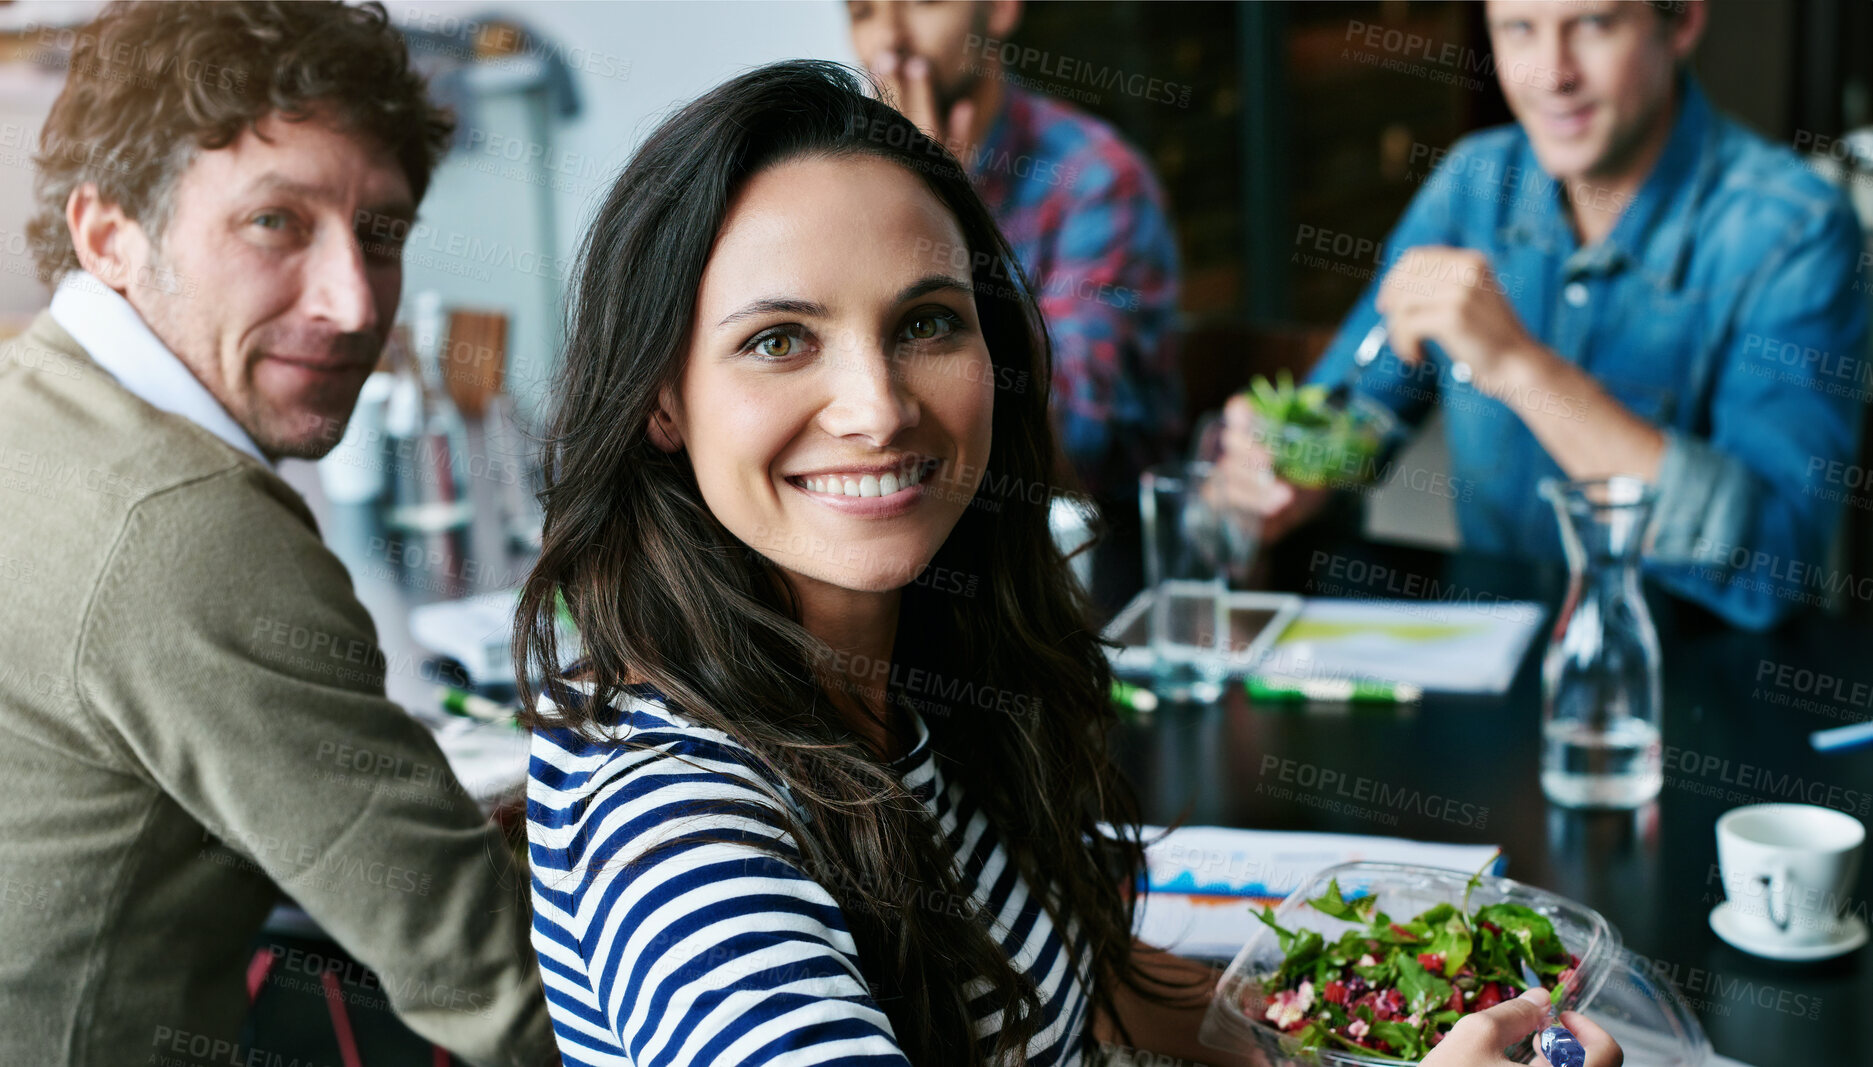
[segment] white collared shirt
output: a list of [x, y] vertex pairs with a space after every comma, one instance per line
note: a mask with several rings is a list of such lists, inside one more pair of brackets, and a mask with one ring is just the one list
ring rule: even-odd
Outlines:
[[273, 468], [253, 440], [183, 362], [152, 331], [126, 298], [87, 272], [75, 269], [60, 281], [49, 308], [52, 318], [85, 349], [89, 356], [133, 394], [158, 409], [187, 418], [227, 443]]

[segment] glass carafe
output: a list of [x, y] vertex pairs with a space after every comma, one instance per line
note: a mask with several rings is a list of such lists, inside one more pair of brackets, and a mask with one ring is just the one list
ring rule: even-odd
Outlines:
[[1543, 750], [1541, 772], [1543, 791], [1551, 801], [1568, 807], [1630, 809], [1654, 799], [1662, 785], [1660, 649], [1655, 628], [1640, 588], [1639, 559], [1649, 542], [1656, 499], [1654, 488], [1636, 477], [1618, 476], [1604, 480], [1567, 482], [1546, 478], [1539, 489], [1556, 510], [1570, 571], [1568, 591], [1550, 637], [1543, 664]]

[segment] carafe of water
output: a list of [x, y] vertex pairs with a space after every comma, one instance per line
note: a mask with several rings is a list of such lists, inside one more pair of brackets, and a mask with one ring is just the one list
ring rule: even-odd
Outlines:
[[1552, 631], [1543, 662], [1543, 748], [1541, 780], [1545, 795], [1559, 805], [1581, 808], [1636, 808], [1656, 797], [1662, 785], [1660, 649], [1655, 628], [1639, 586], [1639, 558], [1649, 542], [1656, 500], [1655, 489], [1636, 477], [1618, 476], [1602, 480], [1567, 482], [1545, 478], [1539, 489], [1556, 510], [1570, 572], [1568, 591]]

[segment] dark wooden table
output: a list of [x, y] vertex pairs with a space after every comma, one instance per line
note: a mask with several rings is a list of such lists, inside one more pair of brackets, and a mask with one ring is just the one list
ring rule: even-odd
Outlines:
[[[1768, 635], [1735, 631], [1656, 590], [1647, 589], [1663, 645], [1666, 785], [1657, 801], [1633, 813], [1580, 813], [1547, 803], [1539, 787], [1540, 661], [1545, 632], [1537, 638], [1504, 698], [1430, 696], [1418, 707], [1349, 710], [1252, 704], [1237, 685], [1217, 705], [1172, 705], [1124, 727], [1119, 752], [1151, 822], [1367, 834], [1504, 846], [1510, 877], [1564, 894], [1600, 910], [1653, 971], [1679, 986], [1719, 1053], [1759, 1067], [1787, 1064], [1873, 1064], [1873, 947], [1818, 965], [1780, 963], [1749, 956], [1716, 938], [1707, 917], [1724, 892], [1716, 867], [1715, 820], [1729, 808], [1761, 802], [1815, 802], [1867, 819], [1873, 811], [1873, 749], [1822, 755], [1808, 745], [1810, 731], [1873, 717], [1873, 708], [1852, 703], [1854, 683], [1873, 684], [1873, 630], [1811, 615]], [[1566, 585], [1564, 568], [1343, 541], [1287, 546], [1270, 560], [1271, 587], [1306, 594], [1394, 596], [1413, 590], [1449, 599], [1525, 598], [1556, 606]], [[1380, 809], [1341, 792], [1363, 777], [1406, 801]], [[1834, 691], [1800, 691], [1784, 667], [1836, 680]], [[1871, 879], [1864, 864], [1849, 905], [1866, 917]], [[1323, 780], [1323, 770], [1339, 775], [1333, 787], [1299, 785]]]

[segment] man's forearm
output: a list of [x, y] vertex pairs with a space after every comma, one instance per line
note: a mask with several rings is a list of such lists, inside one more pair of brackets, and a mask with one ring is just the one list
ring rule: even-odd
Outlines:
[[1503, 360], [1505, 375], [1497, 397], [1518, 415], [1570, 479], [1597, 479], [1625, 473], [1656, 483], [1666, 444], [1665, 435], [1655, 426], [1631, 412], [1582, 369], [1546, 348], [1535, 348]]

